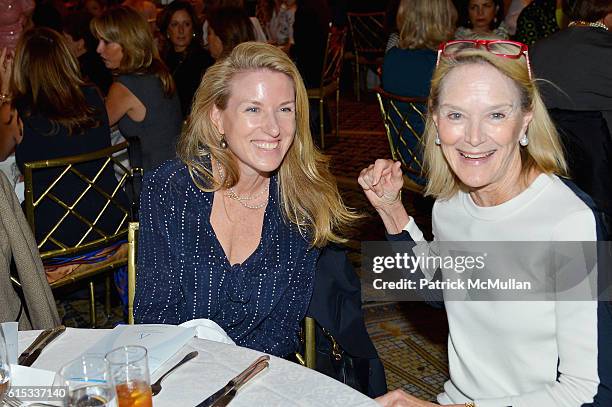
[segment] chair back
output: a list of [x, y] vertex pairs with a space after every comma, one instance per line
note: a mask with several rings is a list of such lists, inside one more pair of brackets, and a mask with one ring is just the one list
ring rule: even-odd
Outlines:
[[335, 27], [330, 23], [321, 77], [321, 88], [324, 89], [326, 87], [338, 82], [340, 77], [343, 60], [345, 42], [348, 29]]
[[423, 165], [422, 154], [424, 145], [423, 134], [425, 123], [425, 114], [427, 102], [427, 97], [405, 97], [389, 93], [380, 88], [376, 91], [388, 141], [393, 159], [401, 161], [404, 174], [421, 187], [426, 183], [423, 174]]
[[361, 57], [366, 57], [369, 55], [375, 58], [384, 55], [385, 52], [387, 36], [384, 28], [386, 16], [386, 12], [360, 13], [354, 13], [347, 13], [355, 53], [357, 58]]
[[[123, 188], [132, 172], [123, 165], [117, 156], [127, 150], [129, 144], [125, 142], [120, 144], [90, 153], [54, 159], [25, 163], [24, 177], [25, 189], [25, 207], [26, 217], [37, 239], [37, 243], [43, 260], [60, 256], [65, 257], [102, 248], [126, 237], [130, 213], [130, 207]], [[70, 236], [71, 241], [59, 235], [68, 226], [73, 230], [79, 230], [78, 236]], [[40, 221], [44, 222], [45, 228], [37, 235], [37, 228], [41, 228]]]
[[134, 324], [134, 303], [136, 279], [137, 258], [136, 257], [137, 251], [139, 224], [138, 222], [130, 222], [128, 228], [128, 256], [127, 269], [128, 291], [128, 324]]

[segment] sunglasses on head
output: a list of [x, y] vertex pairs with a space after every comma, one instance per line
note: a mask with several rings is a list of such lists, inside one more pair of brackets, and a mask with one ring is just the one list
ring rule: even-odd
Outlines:
[[483, 49], [495, 55], [506, 58], [517, 59], [524, 55], [526, 60], [529, 77], [532, 80], [532, 75], [530, 63], [528, 55], [528, 46], [519, 42], [507, 40], [454, 40], [441, 43], [438, 49], [436, 68], [439, 64], [441, 57], [451, 58], [459, 52], [468, 49]]

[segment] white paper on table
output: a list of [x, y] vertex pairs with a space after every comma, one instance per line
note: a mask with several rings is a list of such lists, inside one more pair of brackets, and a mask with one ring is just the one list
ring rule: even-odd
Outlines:
[[55, 372], [46, 370], [23, 366], [15, 364], [11, 364], [11, 386], [51, 386], [54, 384]]
[[195, 329], [171, 325], [155, 324], [143, 324], [139, 325], [118, 325], [90, 348], [83, 353], [86, 354], [92, 354], [104, 357], [106, 353], [118, 347], [130, 345], [139, 345], [145, 347], [147, 350], [150, 373], [154, 373], [160, 366], [195, 336]]
[[17, 364], [18, 346], [18, 322], [5, 322], [0, 324], [0, 328], [2, 329], [5, 340], [7, 351], [8, 360], [9, 364]]
[[194, 319], [183, 323], [178, 326], [185, 327], [192, 327], [196, 329], [196, 335], [199, 339], [203, 339], [210, 340], [227, 344], [235, 345], [235, 343], [219, 325], [215, 322], [209, 319], [202, 318], [200, 319]]

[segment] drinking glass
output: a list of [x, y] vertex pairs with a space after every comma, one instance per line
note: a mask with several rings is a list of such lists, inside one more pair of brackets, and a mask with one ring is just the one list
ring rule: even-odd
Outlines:
[[83, 407], [96, 406], [117, 407], [115, 389], [110, 379], [106, 361], [102, 356], [90, 355], [84, 355], [63, 366], [60, 370], [55, 382], [62, 386], [67, 386], [68, 389], [65, 404], [69, 407]]
[[115, 349], [106, 354], [106, 358], [111, 379], [115, 387], [119, 407], [152, 407], [152, 394], [150, 384], [150, 379], [147, 354], [146, 348], [139, 346], [124, 346]]
[[10, 366], [8, 358], [8, 352], [2, 329], [0, 326], [0, 403], [4, 398], [5, 394], [8, 392], [10, 385], [10, 381], [11, 375]]

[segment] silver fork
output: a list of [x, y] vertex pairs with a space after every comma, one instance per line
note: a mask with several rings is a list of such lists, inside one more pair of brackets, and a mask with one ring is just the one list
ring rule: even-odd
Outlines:
[[57, 407], [57, 405], [50, 404], [38, 402], [35, 402], [27, 404], [21, 400], [13, 396], [5, 395], [5, 397], [1, 401], [10, 407], [18, 407], [29, 406], [38, 407], [36, 406], [43, 407]]
[[21, 407], [24, 403], [20, 400], [15, 397], [11, 396], [10, 397], [7, 393], [1, 401], [10, 407]]

